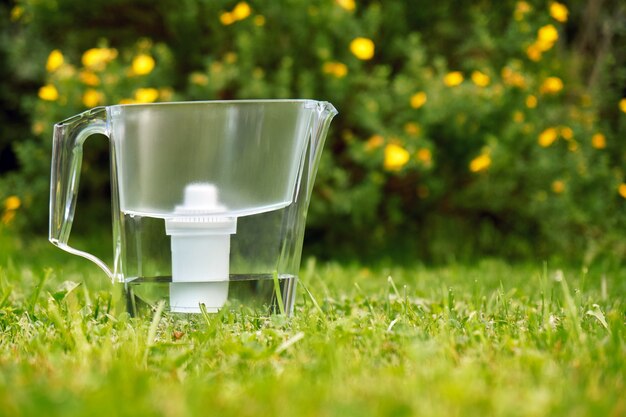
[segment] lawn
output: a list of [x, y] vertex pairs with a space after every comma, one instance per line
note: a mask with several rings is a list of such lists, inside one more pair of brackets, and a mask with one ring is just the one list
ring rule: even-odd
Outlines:
[[22, 240], [0, 233], [0, 416], [210, 416], [364, 416], [368, 415], [419, 416], [484, 415], [527, 416], [583, 415], [626, 416], [626, 330], [625, 319], [626, 269], [615, 266], [557, 264], [540, 261], [512, 265], [500, 260], [481, 260], [472, 264], [422, 265], [388, 267], [303, 261], [300, 287], [293, 317], [245, 315], [233, 311], [181, 320], [161, 313], [147, 319], [130, 319], [111, 297], [104, 275], [88, 262], [61, 253], [43, 240]]

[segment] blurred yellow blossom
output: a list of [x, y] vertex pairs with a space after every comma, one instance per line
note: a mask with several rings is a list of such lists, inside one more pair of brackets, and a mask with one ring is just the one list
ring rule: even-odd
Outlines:
[[155, 61], [153, 57], [147, 54], [140, 54], [133, 58], [131, 66], [133, 74], [140, 75], [145, 75], [151, 73], [155, 66]]
[[573, 140], [569, 140], [571, 141], [568, 141], [568, 150], [572, 152], [576, 152], [579, 150], [579, 146], [577, 142]]
[[519, 21], [523, 19], [526, 14], [532, 10], [531, 6], [525, 1], [518, 1], [515, 8], [514, 15], [515, 20]]
[[242, 1], [238, 3], [237, 3], [234, 8], [232, 12], [231, 12], [235, 20], [242, 20], [250, 16], [251, 12], [251, 8], [248, 3], [244, 2], [246, 1]]
[[517, 123], [522, 123], [525, 119], [524, 113], [520, 111], [515, 111], [513, 114], [513, 120]]
[[410, 155], [408, 151], [398, 144], [391, 143], [386, 146], [384, 152], [384, 169], [391, 171], [395, 171], [399, 170], [409, 161]]
[[357, 37], [350, 42], [349, 48], [353, 55], [355, 55], [358, 59], [363, 60], [368, 60], [373, 58], [375, 50], [375, 46], [373, 41], [371, 39], [363, 37]]
[[599, 133], [595, 133], [592, 137], [591, 144], [592, 142], [592, 147], [596, 149], [604, 149], [606, 146], [606, 138], [604, 134], [597, 132]]
[[220, 21], [223, 25], [227, 26], [233, 24], [235, 21], [234, 16], [229, 12], [225, 12], [220, 15]]
[[557, 139], [558, 137], [558, 133], [556, 129], [552, 127], [550, 127], [541, 132], [538, 138], [538, 142], [540, 146], [544, 147], [548, 147], [552, 145]]
[[84, 93], [82, 97], [82, 102], [86, 107], [91, 108], [101, 104], [104, 98], [102, 93], [94, 89], [87, 89]]
[[451, 87], [457, 86], [461, 84], [462, 83], [464, 79], [463, 74], [459, 71], [452, 71], [454, 72], [450, 72], [444, 76], [443, 81], [446, 86]]
[[203, 73], [199, 72], [193, 72], [190, 76], [190, 82], [197, 85], [202, 86], [204, 86], [208, 85], [209, 79], [207, 75]]
[[134, 104], [138, 103], [133, 99], [129, 98], [123, 98], [117, 103], [123, 105], [130, 104]]
[[117, 57], [117, 50], [110, 48], [91, 48], [83, 53], [81, 60], [82, 64], [86, 67], [98, 71], [103, 70], [106, 64], [111, 61]]
[[16, 5], [11, 9], [10, 16], [11, 21], [16, 21], [20, 19], [23, 15], [24, 13], [24, 9], [22, 6]]
[[556, 77], [547, 77], [542, 83], [540, 87], [540, 92], [544, 94], [555, 94], [561, 91], [564, 86], [563, 82], [560, 78]]
[[354, 11], [356, 6], [355, 4], [355, 0], [335, 0], [338, 5], [342, 8], [348, 11]]
[[561, 180], [556, 180], [552, 182], [551, 187], [552, 191], [557, 194], [562, 194], [565, 189], [565, 183]]
[[492, 162], [491, 158], [488, 151], [484, 151], [480, 155], [471, 160], [469, 166], [470, 171], [476, 173], [487, 170], [490, 166]]
[[512, 86], [520, 88], [525, 88], [526, 84], [526, 81], [523, 75], [520, 73], [507, 66], [502, 69], [501, 74], [503, 80], [506, 85]]
[[365, 150], [367, 151], [371, 151], [382, 146], [384, 142], [384, 138], [380, 135], [376, 135], [378, 134], [372, 136], [366, 141], [365, 146]]
[[158, 90], [158, 95], [161, 101], [171, 101], [174, 95], [174, 91], [172, 88], [168, 87], [163, 87]]
[[21, 202], [20, 198], [14, 195], [7, 197], [4, 202], [4, 206], [5, 210], [9, 211], [10, 210], [16, 210], [21, 206]]
[[425, 92], [421, 91], [412, 95], [410, 99], [410, 104], [412, 108], [417, 109], [418, 109], [424, 105], [427, 101], [427, 96]]
[[531, 108], [536, 108], [537, 104], [537, 100], [536, 96], [532, 95], [528, 95], [526, 98], [525, 103], [528, 108], [533, 109]]
[[156, 101], [159, 95], [158, 89], [153, 88], [140, 88], [135, 90], [134, 99], [139, 103], [150, 103]]
[[421, 130], [420, 126], [417, 123], [413, 122], [407, 122], [404, 126], [404, 130], [408, 135], [415, 136], [420, 134]]
[[58, 99], [59, 95], [57, 90], [55, 86], [51, 84], [47, 84], [47, 85], [41, 87], [38, 92], [38, 95], [40, 99], [48, 101], [54, 101]]
[[476, 85], [480, 87], [485, 87], [489, 85], [490, 81], [490, 77], [487, 75], [477, 70], [472, 72], [471, 76], [472, 82]]
[[565, 23], [568, 19], [568, 15], [569, 11], [565, 5], [557, 2], [552, 2], [550, 5], [550, 13], [551, 17], [561, 23]]
[[622, 112], [626, 113], [626, 98], [622, 98], [619, 103], [619, 107]]
[[322, 71], [327, 74], [331, 75], [337, 78], [342, 78], [346, 76], [348, 72], [348, 69], [346, 65], [340, 62], [334, 61], [325, 62], [322, 67]]
[[527, 47], [526, 52], [528, 58], [535, 62], [537, 62], [541, 59], [542, 55], [542, 51], [538, 45], [536, 44], [538, 43], [533, 43]]
[[538, 30], [536, 44], [539, 49], [544, 52], [552, 48], [558, 39], [558, 32], [554, 25], [549, 24], [542, 27]]
[[253, 21], [256, 26], [264, 26], [266, 21], [265, 17], [261, 15], [256, 15]]
[[430, 165], [432, 161], [432, 153], [430, 149], [424, 148], [422, 148], [417, 151], [416, 156], [418, 160], [426, 165]]
[[53, 72], [57, 70], [64, 62], [64, 58], [62, 53], [58, 49], [54, 49], [49, 55], [47, 59], [46, 66], [46, 70], [49, 72]]
[[225, 12], [220, 15], [220, 22], [224, 25], [230, 25], [238, 21], [243, 20], [250, 16], [251, 12], [251, 8], [247, 2], [241, 1], [235, 5], [234, 9], [230, 12]]
[[573, 138], [573, 131], [570, 127], [566, 126], [562, 126], [560, 130], [560, 133], [563, 138], [567, 140], [572, 140]]
[[79, 75], [80, 81], [89, 86], [98, 86], [100, 83], [100, 78], [93, 72], [88, 70], [84, 70], [79, 73]]
[[12, 195], [5, 199], [4, 204], [4, 212], [1, 219], [0, 219], [3, 224], [7, 225], [11, 223], [15, 217], [16, 211], [21, 205], [21, 201], [18, 196]]
[[621, 183], [618, 188], [618, 192], [620, 195], [621, 196], [626, 199], [626, 183]]

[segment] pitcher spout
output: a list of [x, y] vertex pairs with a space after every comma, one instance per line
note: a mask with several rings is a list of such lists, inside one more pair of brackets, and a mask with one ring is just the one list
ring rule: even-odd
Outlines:
[[[313, 129], [311, 137], [312, 143], [312, 154], [314, 158], [316, 162], [321, 154], [321, 153], [330, 124], [332, 120], [338, 113], [335, 107], [330, 102], [317, 102], [316, 104], [315, 119], [313, 125]], [[317, 164], [312, 164], [312, 166], [317, 167]]]

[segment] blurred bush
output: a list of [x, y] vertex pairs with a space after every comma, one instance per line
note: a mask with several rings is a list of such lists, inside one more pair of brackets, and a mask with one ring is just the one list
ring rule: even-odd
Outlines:
[[[587, 261], [604, 254], [624, 256], [626, 247], [621, 237], [626, 231], [626, 185], [624, 135], [626, 131], [626, 6], [619, 1], [562, 3], [537, 1], [460, 3], [449, 0], [419, 6], [412, 1], [288, 0], [274, 2], [187, 0], [92, 0], [88, 6], [77, 0], [25, 0], [1, 7], [3, 22], [0, 54], [5, 60], [2, 102], [28, 124], [28, 131], [8, 124], [11, 135], [2, 135], [0, 146], [6, 156], [9, 143], [18, 164], [7, 163], [0, 178], [3, 227], [46, 229], [51, 125], [93, 106], [158, 101], [264, 98], [312, 98], [331, 101], [340, 111], [327, 142], [309, 214], [308, 242], [321, 252], [374, 254], [384, 248], [404, 248], [403, 254], [433, 259], [489, 254], [515, 256], [546, 255], [585, 256]], [[107, 140], [89, 140], [80, 197], [98, 204], [91, 208], [96, 218], [108, 210]]]

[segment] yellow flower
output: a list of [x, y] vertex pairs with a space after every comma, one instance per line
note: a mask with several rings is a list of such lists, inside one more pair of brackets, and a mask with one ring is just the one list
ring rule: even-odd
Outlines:
[[264, 26], [266, 21], [265, 17], [261, 15], [256, 15], [253, 21], [256, 26]]
[[532, 95], [530, 95], [526, 97], [525, 103], [528, 108], [533, 109], [531, 108], [536, 108], [537, 104], [537, 100], [536, 96]]
[[424, 148], [422, 148], [417, 151], [416, 156], [418, 160], [427, 165], [429, 165], [432, 161], [432, 153], [430, 149]]
[[427, 101], [427, 96], [425, 92], [421, 91], [412, 95], [410, 99], [410, 104], [412, 108], [417, 109], [418, 109], [424, 105]]
[[375, 46], [374, 43], [371, 39], [363, 37], [357, 37], [351, 41], [349, 48], [352, 53], [360, 60], [368, 60], [374, 57]]
[[127, 104], [136, 104], [137, 102], [133, 99], [127, 98], [123, 98], [117, 103], [120, 104], [124, 105]]
[[621, 183], [618, 188], [618, 192], [620, 195], [621, 196], [626, 199], [626, 183]]
[[138, 103], [149, 103], [153, 102], [157, 99], [159, 94], [157, 89], [153, 88], [140, 88], [135, 91], [134, 98]]
[[552, 48], [555, 43], [558, 39], [558, 32], [556, 28], [551, 23], [542, 27], [538, 31], [536, 45], [542, 51], [546, 51]]
[[103, 94], [95, 89], [87, 89], [84, 93], [82, 97], [82, 102], [86, 107], [91, 108], [96, 106], [102, 103], [103, 99]]
[[515, 11], [514, 14], [514, 18], [519, 21], [523, 19], [525, 15], [526, 14], [531, 11], [531, 6], [525, 1], [518, 1], [516, 5]]
[[[235, 5], [234, 9], [230, 12], [223, 12], [220, 16], [220, 22], [224, 25], [230, 25], [238, 21], [243, 20], [250, 16], [251, 12], [251, 7], [245, 1], [241, 1]], [[264, 18], [260, 25], [263, 25], [265, 22]], [[255, 19], [255, 24], [259, 25], [257, 21]]]
[[469, 167], [470, 171], [476, 173], [487, 170], [492, 162], [491, 158], [487, 151], [482, 153], [482, 154], [476, 157], [470, 162]]
[[490, 82], [490, 77], [487, 75], [479, 71], [473, 71], [471, 75], [472, 82], [477, 86], [482, 87], [486, 87]]
[[622, 112], [626, 113], [626, 98], [622, 98], [619, 103], [619, 107]]
[[564, 126], [565, 127], [561, 127], [560, 132], [561, 136], [565, 139], [568, 140], [572, 140], [573, 138], [573, 131], [570, 127]]
[[100, 83], [100, 78], [93, 72], [88, 70], [84, 70], [79, 73], [79, 77], [81, 81], [82, 82], [87, 85], [92, 86], [98, 86]]
[[538, 141], [539, 145], [545, 148], [550, 146], [557, 140], [558, 136], [557, 130], [554, 128], [550, 127], [541, 132], [538, 138]]
[[557, 77], [547, 77], [543, 82], [540, 87], [540, 92], [544, 94], [555, 94], [561, 91], [564, 85], [562, 80]]
[[346, 65], [340, 62], [331, 61], [329, 62], [325, 62], [322, 67], [322, 71], [327, 74], [332, 75], [337, 78], [342, 78], [346, 76], [348, 72], [348, 69]]
[[191, 83], [202, 86], [204, 86], [208, 85], [209, 80], [207, 75], [203, 73], [199, 72], [194, 72], [190, 75], [190, 79]]
[[521, 123], [524, 121], [525, 117], [523, 112], [519, 111], [515, 111], [513, 114], [513, 120], [517, 123]]
[[21, 201], [18, 196], [12, 195], [7, 198], [4, 202], [4, 212], [1, 219], [0, 219], [2, 223], [6, 225], [10, 224], [15, 217], [16, 211], [21, 205]]
[[525, 88], [526, 84], [526, 81], [523, 75], [515, 71], [509, 67], [504, 67], [501, 72], [501, 75], [505, 84], [508, 85], [520, 88]]
[[231, 12], [233, 17], [236, 21], [245, 19], [246, 18], [251, 15], [251, 7], [244, 1], [240, 1], [242, 2], [237, 3], [235, 7]]
[[4, 207], [6, 211], [16, 210], [21, 206], [21, 202], [20, 198], [14, 195], [7, 197], [4, 202]]
[[355, 4], [355, 0], [336, 0], [336, 2], [339, 6], [345, 10], [350, 11], [354, 11], [356, 6]]
[[236, 21], [232, 13], [228, 12], [225, 12], [220, 15], [220, 21], [223, 25], [227, 26], [232, 24]]
[[155, 60], [149, 55], [145, 54], [141, 54], [134, 57], [131, 66], [132, 72], [137, 75], [145, 75], [150, 73], [154, 69], [155, 65]]
[[606, 146], [606, 138], [604, 134], [600, 133], [595, 133], [592, 137], [592, 147], [596, 149], [604, 149]]
[[16, 5], [11, 9], [10, 16], [11, 21], [16, 21], [20, 19], [23, 16], [24, 12], [24, 8], [18, 5]]
[[414, 136], [418, 135], [421, 131], [420, 127], [417, 123], [413, 122], [409, 122], [404, 125], [404, 131], [409, 135]]
[[444, 76], [443, 81], [446, 86], [451, 87], [457, 86], [461, 84], [462, 83], [464, 79], [463, 74], [459, 71], [453, 71], [455, 72], [450, 72]]
[[536, 42], [527, 47], [526, 52], [527, 55], [529, 59], [535, 62], [538, 62], [541, 58], [542, 54], [542, 50], [541, 49]]
[[391, 143], [386, 146], [384, 152], [384, 168], [389, 171], [397, 171], [401, 169], [409, 160], [410, 156], [409, 152], [401, 146], [396, 144]]
[[103, 70], [106, 64], [111, 61], [117, 57], [117, 50], [113, 49], [105, 48], [91, 48], [83, 53], [81, 60], [82, 64], [86, 67], [95, 70]]
[[365, 144], [365, 150], [367, 151], [371, 151], [381, 146], [384, 142], [384, 138], [380, 135], [374, 135], [368, 139]]
[[39, 90], [38, 95], [40, 99], [48, 101], [54, 101], [58, 99], [59, 95], [57, 90], [55, 86], [51, 84], [46, 84], [48, 85], [42, 86]]
[[57, 70], [64, 62], [64, 58], [62, 53], [59, 50], [55, 49], [49, 55], [47, 59], [46, 66], [46, 70], [49, 72], [53, 72]]
[[556, 180], [552, 182], [551, 187], [553, 192], [557, 194], [561, 194], [565, 189], [565, 185], [563, 181], [561, 180]]
[[568, 19], [568, 15], [569, 11], [565, 5], [557, 2], [550, 3], [550, 13], [551, 17], [561, 23], [565, 23]]

